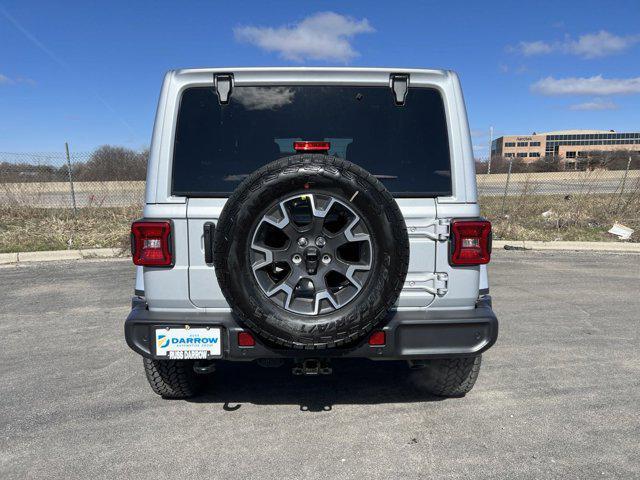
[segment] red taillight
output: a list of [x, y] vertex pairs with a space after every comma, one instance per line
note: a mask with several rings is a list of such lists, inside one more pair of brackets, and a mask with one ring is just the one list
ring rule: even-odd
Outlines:
[[131, 231], [131, 245], [133, 261], [134, 265], [147, 266], [173, 266], [173, 259], [170, 245], [171, 225], [170, 221], [137, 221], [132, 224]]
[[386, 342], [386, 336], [384, 331], [375, 331], [370, 335], [368, 343], [372, 346], [384, 346]]
[[451, 222], [451, 242], [450, 265], [465, 266], [486, 264], [490, 261], [491, 247], [491, 223], [483, 220], [455, 220]]
[[251, 347], [255, 346], [255, 340], [251, 333], [247, 332], [239, 332], [238, 335], [238, 345], [241, 347]]
[[296, 152], [326, 152], [330, 150], [330, 142], [322, 141], [295, 141], [293, 145]]

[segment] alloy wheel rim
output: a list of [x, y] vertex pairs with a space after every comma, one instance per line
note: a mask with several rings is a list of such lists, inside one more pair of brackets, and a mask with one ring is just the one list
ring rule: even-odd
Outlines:
[[250, 264], [255, 279], [262, 291], [270, 301], [287, 311], [303, 315], [319, 315], [333, 312], [352, 302], [361, 292], [370, 274], [373, 256], [373, 247], [369, 231], [365, 221], [347, 202], [329, 194], [319, 193], [306, 193], [288, 197], [271, 206], [253, 227], [250, 250]]

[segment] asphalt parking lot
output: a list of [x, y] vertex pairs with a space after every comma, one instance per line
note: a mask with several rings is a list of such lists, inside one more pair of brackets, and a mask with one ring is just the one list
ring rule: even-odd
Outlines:
[[294, 378], [287, 369], [265, 369], [251, 365], [232, 365], [219, 369], [206, 395], [194, 401], [166, 401], [154, 395], [145, 382], [140, 358], [125, 346], [122, 329], [132, 289], [134, 271], [128, 260], [56, 262], [0, 268], [0, 478], [239, 478], [351, 478], [355, 479], [502, 478], [640, 478], [640, 255], [497, 251], [490, 270], [495, 309], [502, 324], [498, 343], [485, 356], [477, 387], [466, 398], [445, 400], [421, 397], [406, 378], [404, 365], [353, 361], [335, 365], [332, 377]]

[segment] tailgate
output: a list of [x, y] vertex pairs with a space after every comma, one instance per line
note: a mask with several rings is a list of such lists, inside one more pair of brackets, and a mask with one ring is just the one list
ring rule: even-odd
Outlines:
[[[433, 237], [437, 234], [436, 209], [434, 199], [422, 198], [418, 199], [396, 199], [405, 218], [410, 240], [410, 256], [409, 269], [404, 288], [399, 299], [399, 307], [417, 308], [428, 306], [435, 298], [434, 292], [439, 282], [434, 274], [436, 261], [436, 243]], [[204, 225], [208, 222], [216, 223], [226, 199], [207, 198], [193, 198], [188, 200], [187, 210], [189, 247], [189, 291], [190, 299], [196, 307], [211, 308], [229, 308], [218, 285], [213, 265], [206, 264], [204, 254]]]

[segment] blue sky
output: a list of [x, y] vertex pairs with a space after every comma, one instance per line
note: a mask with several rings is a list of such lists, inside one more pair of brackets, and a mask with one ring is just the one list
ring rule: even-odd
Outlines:
[[224, 2], [220, 1], [142, 2], [45, 2], [0, 0], [0, 151], [61, 151], [66, 140], [74, 151], [89, 150], [106, 143], [138, 148], [148, 146], [162, 74], [170, 68], [201, 66], [337, 65], [431, 67], [456, 69], [462, 80], [477, 156], [487, 155], [488, 128], [493, 125], [496, 135], [575, 128], [612, 129], [620, 131], [640, 131], [640, 1], [480, 2], [407, 2], [333, 1], [319, 2], [286, 1]]

